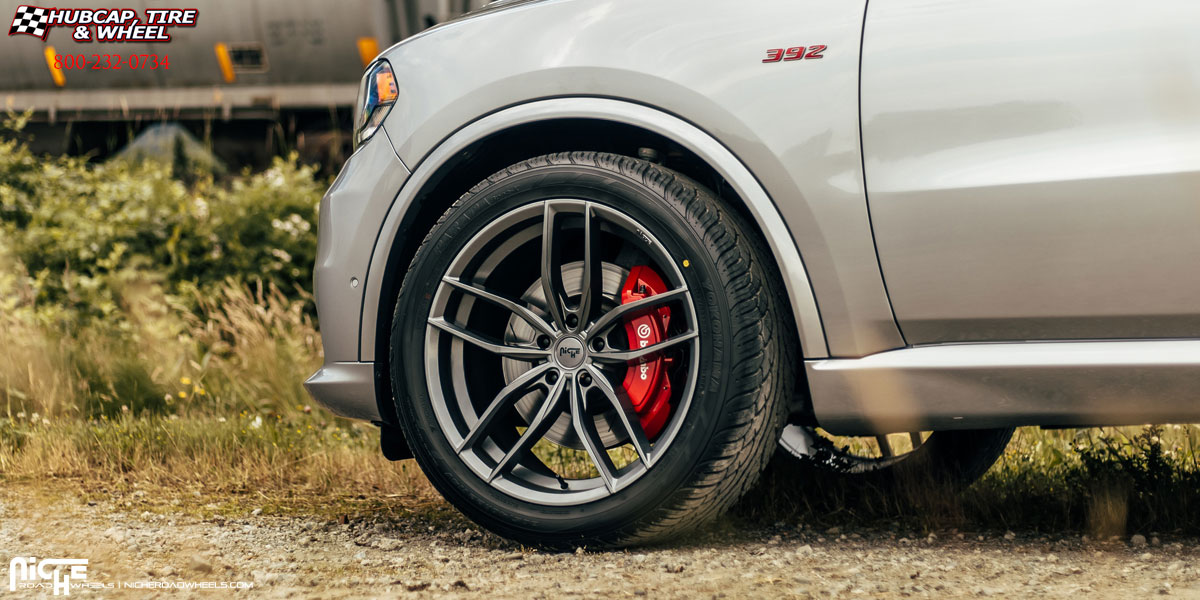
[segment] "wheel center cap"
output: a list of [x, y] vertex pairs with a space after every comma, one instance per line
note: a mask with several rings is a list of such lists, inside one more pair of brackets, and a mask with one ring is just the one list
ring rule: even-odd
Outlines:
[[579, 338], [567, 336], [559, 339], [552, 349], [552, 355], [555, 362], [564, 369], [574, 369], [582, 365], [586, 357], [585, 347], [583, 343]]

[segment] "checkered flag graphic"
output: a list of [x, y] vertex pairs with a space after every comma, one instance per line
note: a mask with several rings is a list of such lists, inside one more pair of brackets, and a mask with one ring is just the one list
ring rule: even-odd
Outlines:
[[26, 34], [46, 40], [49, 28], [46, 24], [49, 12], [46, 8], [24, 5], [17, 7], [15, 16], [8, 35]]

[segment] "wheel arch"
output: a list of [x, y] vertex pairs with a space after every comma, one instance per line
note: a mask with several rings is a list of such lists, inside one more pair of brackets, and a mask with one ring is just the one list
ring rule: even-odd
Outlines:
[[[713, 188], [723, 200], [754, 223], [766, 242], [782, 275], [805, 359], [828, 357], [828, 348], [813, 289], [796, 244], [775, 204], [748, 167], [728, 149], [700, 128], [676, 116], [640, 104], [596, 97], [574, 97], [539, 100], [495, 111], [453, 132], [411, 168], [413, 173], [391, 205], [378, 233], [364, 285], [360, 346], [362, 360], [375, 362], [376, 394], [383, 420], [395, 423], [388, 359], [388, 335], [396, 299], [409, 265], [423, 239], [446, 209], [473, 185], [506, 166], [546, 153], [583, 150], [602, 151], [635, 156], [640, 148], [652, 148], [669, 167]], [[797, 368], [801, 370], [801, 357], [796, 357]]]

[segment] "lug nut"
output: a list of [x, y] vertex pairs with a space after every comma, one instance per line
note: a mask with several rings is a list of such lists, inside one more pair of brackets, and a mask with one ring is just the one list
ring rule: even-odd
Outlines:
[[551, 384], [555, 384], [559, 377], [558, 371], [549, 371], [546, 375], [546, 381]]
[[592, 343], [592, 347], [594, 351], [603, 351], [606, 345], [604, 339], [600, 338], [596, 338]]
[[540, 349], [544, 349], [548, 348], [551, 344], [551, 340], [547, 335], [542, 335], [538, 337], [536, 342]]
[[566, 323], [568, 327], [573, 328], [577, 327], [579, 323], [579, 320], [577, 316], [573, 314], [571, 314], [566, 317]]
[[580, 374], [579, 378], [581, 385], [587, 387], [592, 385], [593, 381], [591, 374], [585, 373]]

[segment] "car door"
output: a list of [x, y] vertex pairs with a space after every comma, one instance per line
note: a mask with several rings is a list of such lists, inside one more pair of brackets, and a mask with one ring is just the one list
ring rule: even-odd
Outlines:
[[866, 16], [861, 75], [862, 142], [869, 205], [882, 271], [900, 328], [908, 344], [965, 341], [1200, 337], [1200, 32], [1200, 1], [1176, 0], [1136, 3], [1114, 0], [871, 0]]

